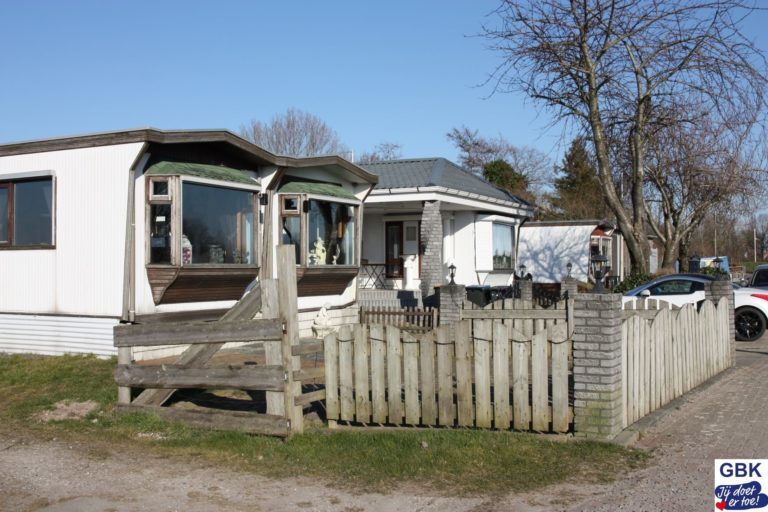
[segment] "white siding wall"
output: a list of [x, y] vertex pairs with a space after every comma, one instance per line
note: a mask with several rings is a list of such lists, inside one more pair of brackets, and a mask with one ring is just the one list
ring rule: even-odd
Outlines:
[[4, 157], [0, 158], [0, 179], [31, 171], [52, 171], [55, 175], [55, 250], [0, 251], [0, 281], [3, 285], [0, 295], [0, 312], [46, 313], [119, 317], [122, 313], [125, 229], [127, 201], [128, 172], [143, 144], [139, 143], [105, 147], [79, 149]]
[[0, 352], [15, 353], [29, 353], [45, 355], [61, 355], [67, 353], [89, 353], [101, 356], [111, 356], [116, 354], [116, 350], [113, 346], [113, 327], [119, 322], [115, 319], [105, 318], [56, 316], [0, 314]]
[[475, 248], [476, 244], [475, 235], [475, 223], [474, 221], [475, 213], [467, 211], [458, 211], [454, 213], [454, 263], [457, 267], [455, 281], [460, 284], [469, 285], [474, 285], [478, 284], [477, 270], [481, 269], [476, 260]]

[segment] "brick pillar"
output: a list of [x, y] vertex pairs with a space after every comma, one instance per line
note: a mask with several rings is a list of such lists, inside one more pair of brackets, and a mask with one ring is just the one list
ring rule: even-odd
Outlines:
[[520, 292], [520, 298], [523, 300], [533, 301], [533, 283], [531, 280], [521, 279], [519, 280]]
[[621, 365], [621, 326], [622, 322], [621, 303], [621, 294], [576, 294], [574, 300], [573, 368], [574, 376], [574, 430], [576, 436], [597, 439], [612, 439], [623, 430], [623, 405]]
[[443, 326], [452, 324], [458, 322], [461, 318], [461, 310], [466, 294], [464, 285], [443, 285], [440, 289], [440, 325]]
[[422, 298], [426, 299], [434, 294], [434, 286], [444, 284], [444, 276], [442, 252], [443, 238], [443, 226], [439, 201], [427, 201], [424, 205], [421, 219], [420, 232], [420, 238], [422, 247], [421, 286]]
[[726, 278], [713, 281], [707, 285], [705, 292], [706, 298], [716, 304], [719, 302], [720, 298], [724, 297], [728, 298], [729, 315], [730, 345], [730, 367], [735, 364], [735, 346], [734, 298], [733, 288], [731, 280]]
[[574, 298], [578, 292], [578, 284], [577, 280], [571, 277], [567, 277], [562, 280], [561, 286], [561, 295], [565, 294], [567, 291], [569, 299], [574, 299]]

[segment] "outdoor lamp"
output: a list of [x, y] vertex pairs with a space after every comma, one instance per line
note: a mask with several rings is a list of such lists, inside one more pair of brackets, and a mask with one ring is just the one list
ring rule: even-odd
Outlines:
[[713, 267], [718, 273], [721, 271], [722, 267], [722, 260], [719, 256], [714, 258], [713, 263]]
[[525, 277], [526, 267], [523, 263], [519, 267], [521, 279]]
[[456, 266], [452, 263], [448, 268], [449, 268], [450, 276], [450, 285], [455, 285], [454, 277], [455, 277]]
[[604, 292], [604, 289], [602, 281], [607, 271], [608, 258], [603, 255], [597, 255], [592, 257], [591, 264], [596, 283], [592, 293], [600, 293]]
[[567, 272], [567, 278], [571, 278], [572, 267], [573, 267], [572, 263], [569, 261], [566, 266]]

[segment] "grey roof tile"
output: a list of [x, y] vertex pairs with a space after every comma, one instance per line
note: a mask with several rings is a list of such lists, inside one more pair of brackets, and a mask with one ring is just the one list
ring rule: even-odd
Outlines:
[[525, 205], [531, 204], [510, 193], [493, 185], [476, 175], [464, 169], [444, 158], [426, 158], [424, 159], [409, 159], [388, 161], [359, 165], [364, 169], [379, 176], [379, 181], [374, 189], [389, 189], [440, 186]]

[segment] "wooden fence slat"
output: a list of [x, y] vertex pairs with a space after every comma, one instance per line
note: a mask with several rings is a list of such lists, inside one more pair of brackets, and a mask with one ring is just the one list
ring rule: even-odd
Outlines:
[[451, 341], [451, 328], [448, 326], [441, 326], [437, 331], [437, 374], [438, 396], [438, 423], [442, 426], [453, 426], [454, 422], [453, 405], [453, 374], [454, 352], [454, 345]]
[[422, 423], [425, 425], [437, 425], [437, 410], [435, 380], [436, 351], [434, 331], [430, 331], [421, 337], [419, 341], [420, 351], [420, 372], [422, 416]]
[[627, 319], [622, 322], [622, 347], [621, 351], [622, 397], [622, 424], [624, 429], [629, 425], [628, 406], [630, 399], [628, 392], [628, 383], [631, 378], [629, 374], [628, 359], [629, 361], [628, 352], [629, 336], [628, 332], [631, 319]]
[[473, 380], [472, 370], [473, 346], [471, 336], [471, 332], [472, 322], [464, 320], [454, 324], [455, 332], [456, 381], [458, 425], [466, 427], [474, 426], [473, 388], [472, 384]]
[[182, 322], [127, 325], [117, 325], [114, 329], [114, 346], [118, 347], [131, 346], [158, 346], [180, 344], [213, 344], [229, 342], [243, 342], [273, 340], [281, 340], [283, 333], [282, 322], [278, 319], [261, 319], [257, 320], [243, 320], [235, 322]]
[[493, 323], [493, 392], [494, 414], [494, 427], [501, 430], [506, 430], [510, 429], [511, 415], [510, 403], [509, 399], [510, 389], [509, 381], [510, 369], [509, 365], [510, 359], [510, 324], [506, 325], [498, 321]]
[[567, 315], [566, 310], [556, 309], [535, 309], [530, 306], [529, 300], [529, 306], [522, 309], [506, 310], [508, 309], [481, 309], [483, 310], [465, 309], [461, 311], [462, 319], [505, 319], [509, 320], [514, 319], [554, 319], [565, 320]]
[[114, 373], [116, 384], [128, 387], [176, 389], [206, 388], [215, 389], [276, 390], [282, 390], [284, 383], [284, 370], [282, 366], [253, 366], [213, 368], [185, 368], [174, 365], [151, 366], [139, 365], [117, 365]]
[[339, 388], [339, 372], [338, 363], [339, 359], [337, 333], [329, 333], [324, 338], [324, 359], [326, 374], [325, 382], [326, 396], [326, 413], [329, 421], [335, 421], [339, 419], [340, 415]]
[[[522, 330], [522, 339], [513, 339], [512, 350], [513, 359], [512, 364], [513, 373], [512, 377], [513, 395], [513, 420], [514, 428], [518, 430], [529, 430], [531, 421], [531, 410], [529, 396], [529, 364], [531, 348], [531, 342], [533, 331], [533, 321], [529, 319], [516, 320], [515, 327], [519, 326]], [[518, 300], [518, 306], [525, 307], [530, 301]]]
[[369, 373], [368, 366], [369, 350], [368, 331], [367, 326], [359, 324], [353, 325], [354, 349], [354, 376], [355, 388], [354, 392], [355, 400], [356, 418], [358, 422], [367, 423], [371, 421], [371, 405], [369, 397]]
[[348, 326], [343, 326], [339, 331], [339, 366], [340, 388], [340, 401], [341, 419], [345, 421], [353, 421], [355, 413], [355, 404], [353, 392], [354, 388], [353, 365], [353, 342], [350, 330]]
[[547, 332], [541, 320], [536, 320], [536, 332], [533, 337], [532, 342], [532, 400], [532, 428], [536, 431], [547, 431], [549, 427], [548, 386], [548, 375], [547, 352], [548, 345], [547, 338]]
[[[567, 341], [554, 343], [551, 345], [552, 353], [552, 430], [555, 432], [567, 432], [569, 425], [569, 412], [568, 393], [569, 389], [568, 376], [568, 363], [569, 349]], [[567, 338], [567, 324], [559, 324], [553, 329], [554, 339]]]
[[387, 357], [386, 361], [387, 367], [388, 407], [389, 415], [389, 423], [399, 425], [403, 423], [402, 382], [402, 355], [401, 332], [398, 327], [389, 325], [385, 329], [387, 344]]
[[491, 428], [492, 424], [491, 391], [491, 385], [490, 378], [491, 374], [490, 357], [490, 347], [493, 340], [493, 320], [475, 320], [473, 340], [474, 346], [474, 366], [476, 406], [475, 404], [476, 426], [480, 428]]
[[418, 358], [419, 352], [419, 341], [407, 332], [403, 332], [403, 354], [404, 362], [403, 375], [405, 387], [405, 409], [406, 423], [412, 425], [419, 425], [421, 415], [419, 397], [419, 362]]
[[387, 422], [388, 409], [386, 398], [386, 340], [384, 336], [384, 327], [380, 324], [374, 324], [370, 326], [371, 378], [373, 418], [373, 422], [382, 424]]

